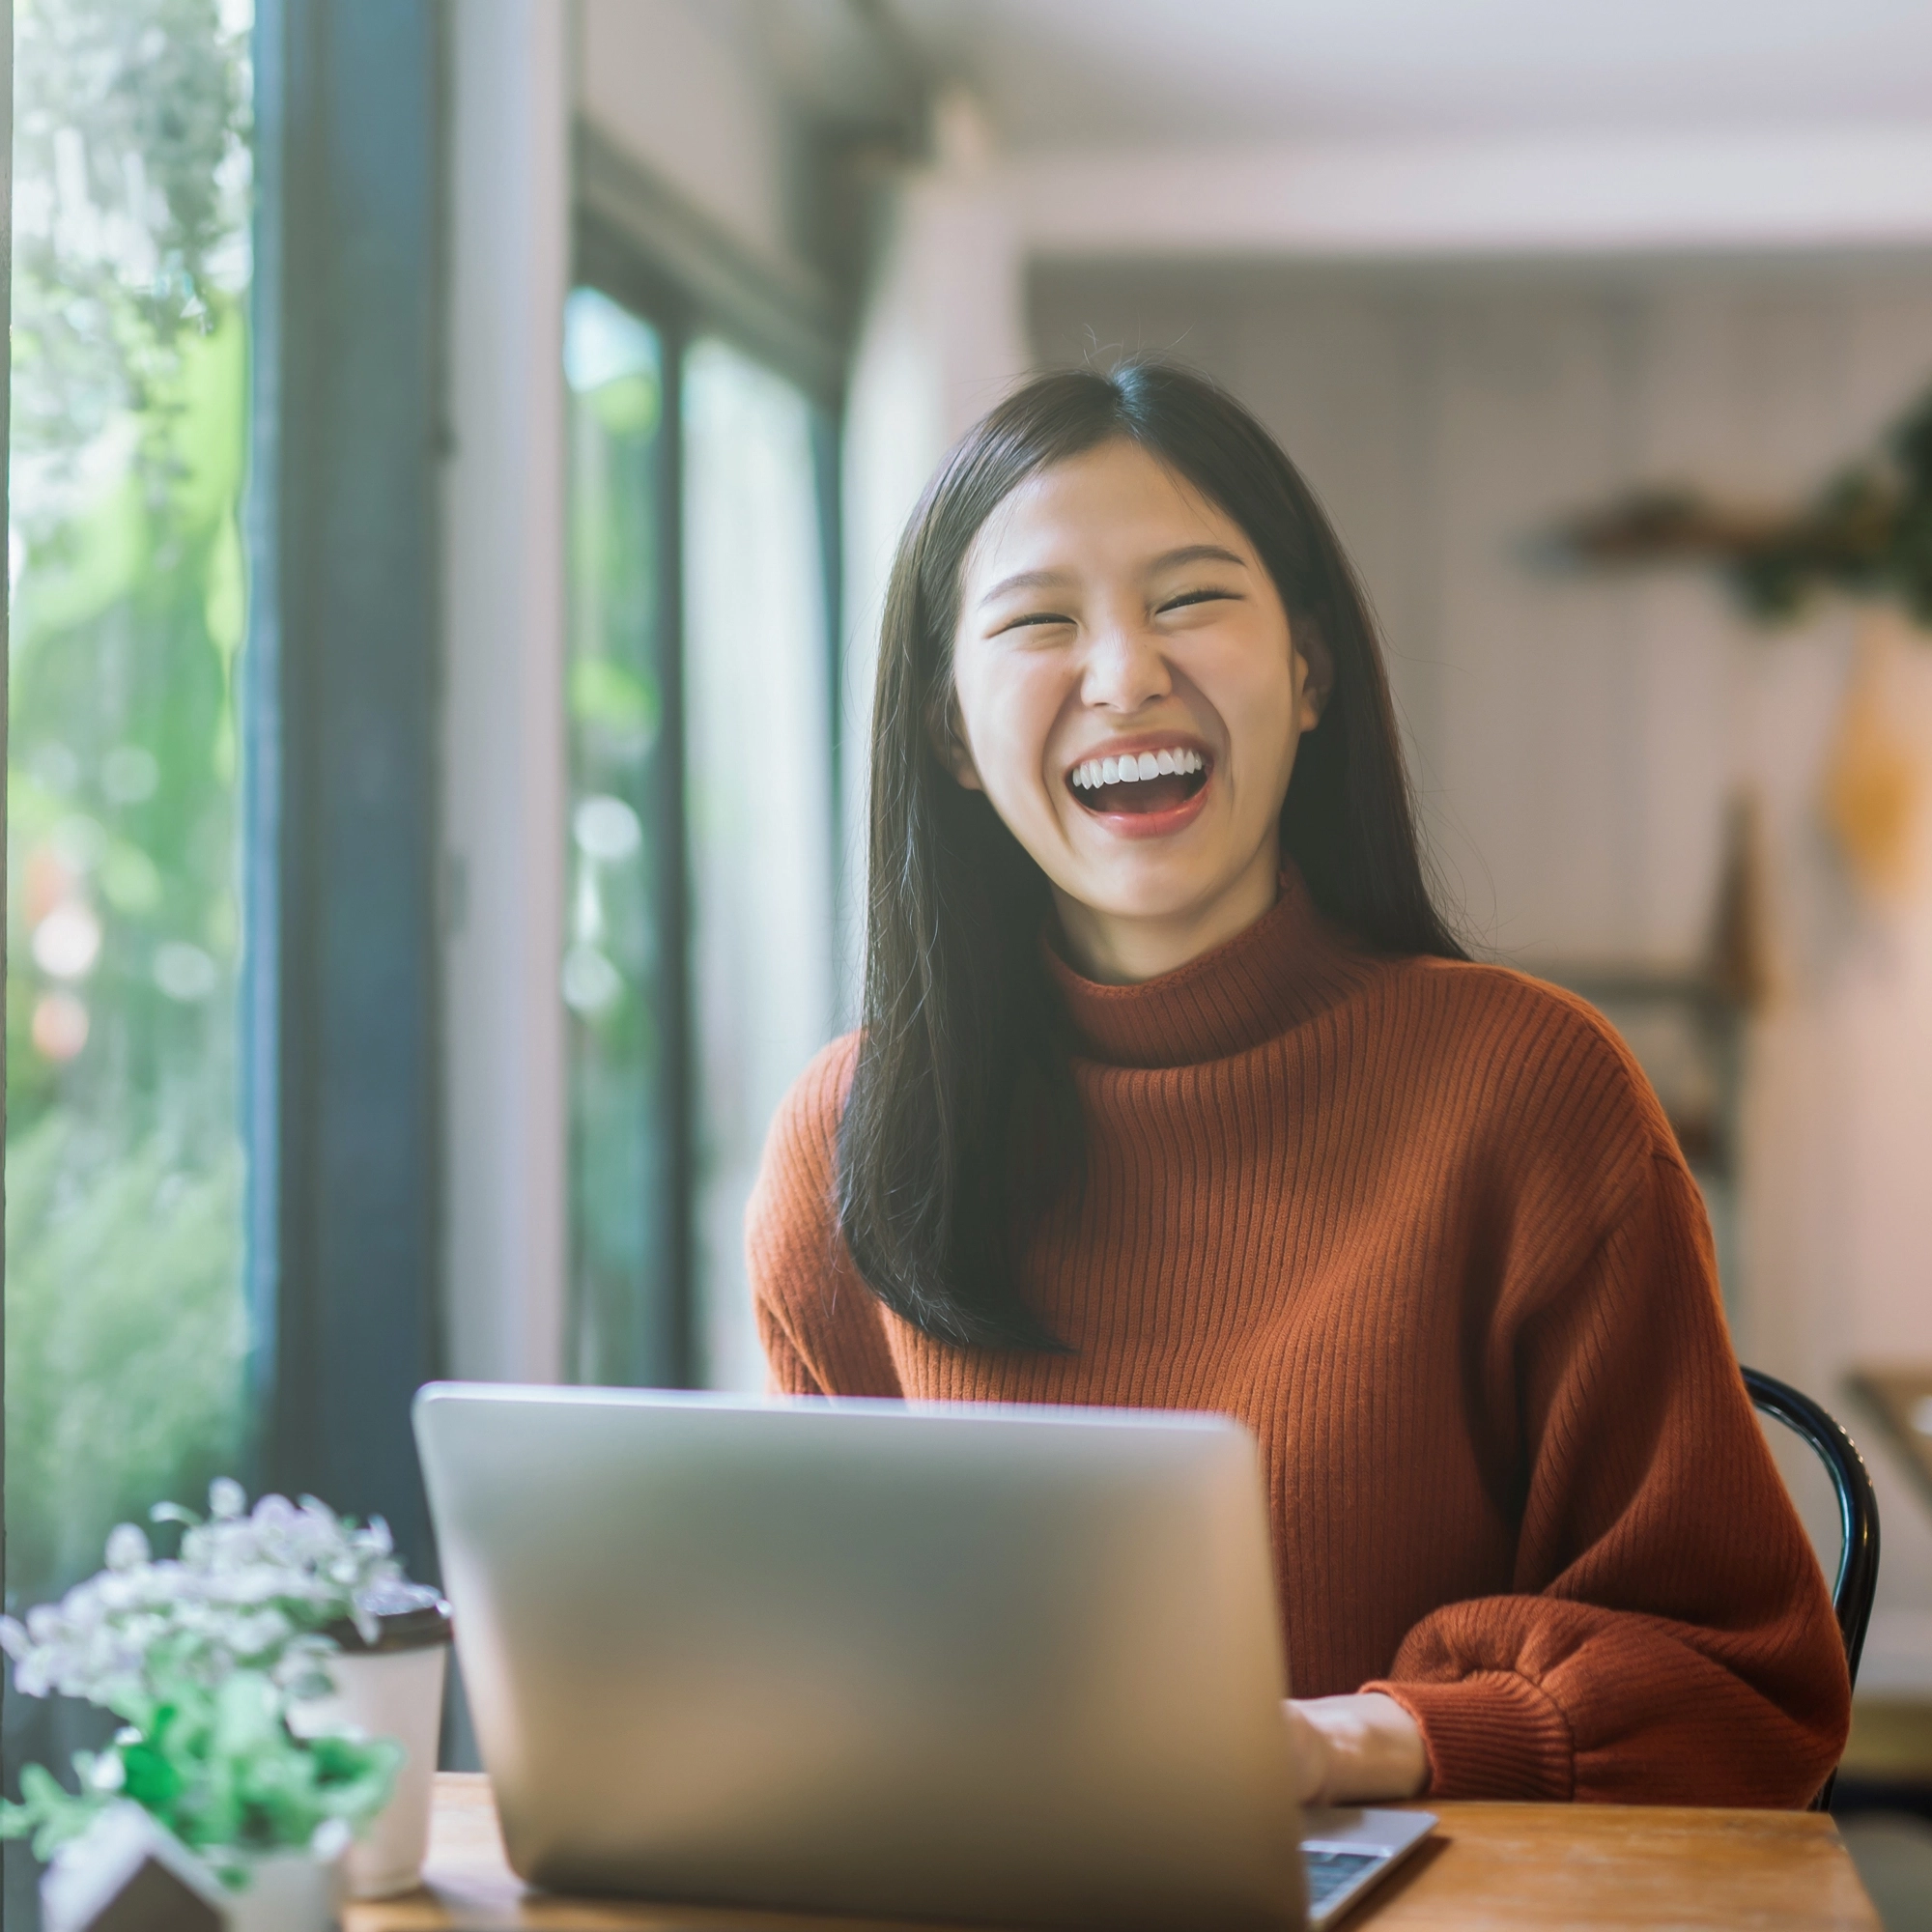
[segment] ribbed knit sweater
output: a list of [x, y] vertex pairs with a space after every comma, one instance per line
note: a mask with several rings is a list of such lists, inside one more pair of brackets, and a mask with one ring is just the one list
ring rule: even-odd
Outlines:
[[1289, 1678], [1297, 1696], [1379, 1689], [1407, 1708], [1422, 1731], [1436, 1797], [1803, 1805], [1837, 1759], [1849, 1723], [1847, 1673], [1823, 1577], [1749, 1409], [1721, 1312], [1706, 1212], [1651, 1090], [1612, 1030], [1581, 1001], [1503, 968], [1367, 953], [1322, 919], [1292, 874], [1273, 911], [1223, 947], [1151, 983], [1103, 987], [1050, 960], [1083, 1049], [1073, 1067], [1087, 1125], [1085, 1183], [1043, 1220], [1022, 1261], [1027, 1295], [1072, 1353], [966, 1350], [936, 1343], [888, 1312], [857, 1274], [838, 1236], [834, 1198], [837, 1127], [857, 1037], [835, 1042], [802, 1076], [776, 1120], [747, 1221], [751, 1277], [774, 1388], [786, 1392], [1215, 1410], [1239, 1418], [1262, 1445]]

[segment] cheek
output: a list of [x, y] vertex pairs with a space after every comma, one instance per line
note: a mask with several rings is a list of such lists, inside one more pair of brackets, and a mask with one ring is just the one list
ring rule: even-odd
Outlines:
[[969, 745], [982, 780], [997, 790], [1025, 784], [1040, 771], [1044, 745], [1059, 710], [1059, 689], [1048, 666], [989, 661], [980, 653], [962, 652], [955, 663], [955, 691]]
[[1285, 640], [1251, 639], [1229, 640], [1228, 646], [1200, 668], [1202, 689], [1223, 718], [1236, 752], [1251, 757], [1278, 753], [1285, 757], [1291, 749], [1295, 712], [1293, 670]]

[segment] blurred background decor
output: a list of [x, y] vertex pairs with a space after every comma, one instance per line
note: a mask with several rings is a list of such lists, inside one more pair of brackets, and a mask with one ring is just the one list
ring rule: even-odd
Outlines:
[[1692, 488], [1638, 490], [1605, 510], [1574, 518], [1560, 531], [1563, 544], [1577, 558], [1601, 564], [1639, 564], [1688, 560], [1714, 562], [1723, 569], [1745, 609], [1769, 623], [1793, 620], [1821, 590], [1837, 590], [1862, 600], [1890, 602], [1905, 611], [1922, 635], [1932, 637], [1932, 392], [1928, 392], [1887, 434], [1878, 454], [1843, 468], [1803, 506], [1784, 512], [1730, 507], [1705, 500]]
[[1901, 655], [1904, 645], [1932, 641], [1932, 393], [1928, 393], [1888, 433], [1878, 455], [1843, 468], [1804, 506], [1787, 513], [1717, 505], [1690, 489], [1645, 488], [1559, 527], [1557, 554], [1586, 563], [1628, 567], [1692, 562], [1718, 566], [1747, 614], [1766, 627], [1789, 626], [1824, 592], [1838, 592], [1861, 605], [1857, 651], [1821, 792], [1821, 810], [1857, 882], [1875, 898], [1906, 896], [1923, 860], [1918, 848], [1932, 769], [1926, 704], [1932, 691]]

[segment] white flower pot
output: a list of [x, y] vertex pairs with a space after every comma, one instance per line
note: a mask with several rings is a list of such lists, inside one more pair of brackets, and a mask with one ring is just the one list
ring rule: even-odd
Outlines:
[[405, 1754], [388, 1805], [351, 1846], [347, 1857], [349, 1891], [355, 1898], [383, 1897], [410, 1889], [419, 1883], [428, 1838], [434, 1772], [437, 1766], [448, 1645], [441, 1643], [415, 1649], [343, 1654], [327, 1661], [338, 1695], [325, 1706], [333, 1717], [370, 1735], [392, 1738], [402, 1745]]
[[396, 1741], [405, 1751], [389, 1804], [355, 1841], [347, 1854], [347, 1882], [352, 1898], [376, 1898], [406, 1891], [418, 1885], [428, 1838], [434, 1774], [438, 1763], [442, 1701], [451, 1630], [448, 1608], [434, 1592], [417, 1585], [397, 1582], [376, 1605], [379, 1633], [374, 1644], [366, 1644], [347, 1623], [330, 1628], [342, 1648], [326, 1662], [336, 1694], [303, 1705], [290, 1719], [305, 1735], [345, 1728]]
[[242, 1890], [225, 1892], [228, 1932], [333, 1932], [344, 1892], [342, 1861], [320, 1861], [305, 1851], [289, 1851], [250, 1860], [248, 1884]]

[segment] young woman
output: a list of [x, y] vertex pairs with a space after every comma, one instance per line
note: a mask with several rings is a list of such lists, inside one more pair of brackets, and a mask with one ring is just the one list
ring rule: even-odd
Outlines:
[[1513, 972], [1469, 962], [1430, 901], [1380, 655], [1361, 591], [1313, 495], [1270, 437], [1226, 394], [1177, 369], [1042, 377], [997, 408], [952, 451], [911, 520], [888, 592], [876, 698], [865, 1023], [808, 1068], [776, 1121], [748, 1223], [753, 1283], [774, 1386], [787, 1392], [1218, 1409], [1247, 1423], [1263, 1446], [1304, 1791], [1331, 1803], [1414, 1796], [1803, 1805], [1833, 1765], [1849, 1724], [1847, 1670], [1821, 1576], [1750, 1413], [1721, 1317], [1706, 1214], [1656, 1099], [1615, 1035], [1582, 1003]]

